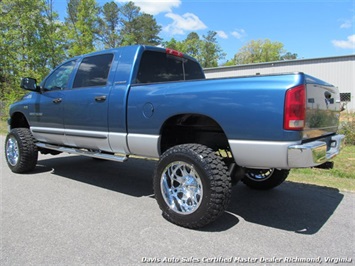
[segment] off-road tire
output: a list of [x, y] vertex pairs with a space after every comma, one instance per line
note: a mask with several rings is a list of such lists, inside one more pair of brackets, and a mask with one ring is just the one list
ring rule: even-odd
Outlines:
[[247, 169], [244, 177], [242, 180], [244, 184], [251, 188], [259, 190], [268, 190], [276, 187], [283, 183], [286, 179], [289, 173], [289, 170], [287, 170], [281, 169], [281, 170], [270, 168], [272, 169]]
[[8, 165], [12, 172], [17, 173], [23, 173], [28, 172], [34, 169], [37, 163], [38, 157], [38, 150], [31, 132], [28, 128], [13, 128], [8, 134], [6, 138], [5, 145], [5, 157]]
[[[226, 209], [229, 203], [231, 194], [231, 179], [228, 174], [227, 167], [219, 156], [211, 149], [203, 145], [197, 144], [185, 144], [174, 146], [163, 153], [157, 165], [154, 175], [153, 185], [154, 189], [155, 197], [165, 219], [180, 226], [195, 229], [200, 228], [216, 220]], [[201, 190], [197, 190], [197, 195], [192, 197], [197, 203], [195, 207], [191, 207], [192, 211], [185, 211], [182, 209], [172, 207], [166, 202], [173, 197], [175, 202], [184, 202], [182, 198], [183, 192], [176, 192], [177, 190], [182, 191], [189, 191], [195, 189], [197, 182]], [[182, 177], [177, 176], [180, 181], [175, 183], [175, 187], [171, 182], [169, 192], [177, 193], [168, 199], [164, 191], [164, 180], [166, 180], [167, 173], [170, 173], [179, 166], [183, 169], [190, 169], [190, 172], [182, 170], [180, 173]], [[189, 200], [185, 200], [184, 206], [189, 209]], [[186, 182], [192, 186], [185, 186], [187, 183], [180, 180], [191, 180]], [[185, 196], [192, 193], [187, 192]], [[175, 192], [171, 191], [176, 188]], [[185, 171], [185, 175], [181, 174]]]

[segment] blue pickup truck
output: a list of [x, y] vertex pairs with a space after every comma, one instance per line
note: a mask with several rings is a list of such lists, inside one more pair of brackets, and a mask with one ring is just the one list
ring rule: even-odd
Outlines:
[[284, 181], [292, 168], [315, 167], [332, 168], [331, 158], [339, 153], [344, 137], [336, 133], [341, 109], [338, 88], [303, 73], [289, 73], [273, 75], [264, 75], [217, 79], [206, 79], [201, 67], [196, 60], [175, 50], [138, 45], [108, 50], [80, 56], [68, 60], [55, 69], [39, 84], [32, 78], [22, 78], [21, 88], [31, 91], [10, 108], [9, 129], [5, 144], [5, 155], [9, 168], [16, 173], [28, 172], [35, 168], [39, 153], [54, 155], [63, 152], [122, 162], [133, 156], [158, 159], [153, 177], [153, 184], [155, 197], [166, 219], [181, 226], [192, 228], [200, 228], [217, 219], [226, 209], [230, 200], [231, 186], [240, 180], [249, 187], [262, 190], [276, 187]]

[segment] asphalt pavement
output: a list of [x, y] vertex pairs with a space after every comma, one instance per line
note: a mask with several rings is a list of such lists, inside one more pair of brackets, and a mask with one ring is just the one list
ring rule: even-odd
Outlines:
[[198, 264], [291, 265], [315, 265], [319, 263], [326, 264], [350, 265], [355, 263], [355, 193], [342, 192], [338, 190], [309, 185], [286, 182], [272, 191], [254, 191], [241, 184], [234, 187], [231, 204], [226, 212], [214, 223], [201, 230], [190, 230], [171, 224], [164, 219], [154, 198], [152, 186], [152, 177], [155, 161], [131, 159], [124, 163], [96, 160], [86, 157], [64, 154], [54, 156], [41, 154], [36, 169], [28, 174], [14, 174], [8, 169], [4, 156], [4, 136], [1, 140], [0, 182], [1, 194], [1, 265], [107, 265], [166, 264], [170, 263], [189, 264]]

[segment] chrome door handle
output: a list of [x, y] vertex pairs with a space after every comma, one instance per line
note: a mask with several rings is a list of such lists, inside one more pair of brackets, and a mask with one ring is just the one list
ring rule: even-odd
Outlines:
[[96, 96], [95, 98], [95, 101], [100, 102], [105, 101], [106, 100], [106, 96], [104, 95], [100, 96]]
[[55, 104], [60, 103], [62, 102], [62, 98], [57, 98], [53, 100], [53, 103], [57, 103]]

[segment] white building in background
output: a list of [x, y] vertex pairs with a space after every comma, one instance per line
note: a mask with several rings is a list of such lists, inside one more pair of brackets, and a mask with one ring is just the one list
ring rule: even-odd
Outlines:
[[223, 67], [209, 68], [204, 69], [206, 78], [235, 77], [241, 76], [269, 74], [291, 72], [303, 72], [310, 75], [325, 81], [339, 88], [341, 100], [345, 105], [347, 111], [355, 112], [355, 55], [349, 55], [345, 56], [341, 56], [320, 58], [308, 59], [302, 59], [252, 64]]

